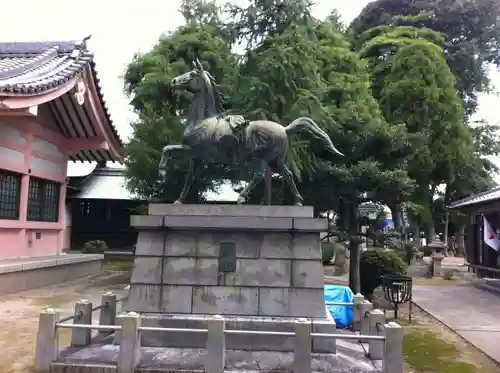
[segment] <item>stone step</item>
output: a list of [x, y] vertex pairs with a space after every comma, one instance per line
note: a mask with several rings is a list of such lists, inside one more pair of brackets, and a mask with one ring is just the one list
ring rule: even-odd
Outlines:
[[[146, 348], [142, 347], [141, 352], [141, 362], [135, 373], [160, 373], [180, 371], [194, 373], [203, 373], [206, 353], [205, 349], [157, 348], [152, 347]], [[51, 365], [51, 373], [99, 373], [116, 372], [116, 360], [119, 350], [119, 346], [107, 345], [101, 345], [63, 352], [57, 361]], [[339, 343], [338, 354], [313, 354], [312, 373], [356, 373], [381, 372], [380, 363], [371, 361], [365, 357], [364, 352], [358, 343], [343, 343]], [[237, 373], [260, 372], [290, 372], [292, 368], [294, 353], [288, 352], [226, 350], [225, 372]]]

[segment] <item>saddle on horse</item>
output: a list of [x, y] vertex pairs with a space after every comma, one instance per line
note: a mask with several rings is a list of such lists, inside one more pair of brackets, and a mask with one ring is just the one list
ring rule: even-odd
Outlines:
[[237, 135], [238, 134], [248, 125], [248, 122], [243, 116], [239, 115], [227, 115], [220, 119], [225, 120], [229, 123], [230, 128], [233, 130], [233, 134]]
[[[243, 139], [242, 138], [243, 133], [249, 122], [243, 116], [239, 115], [227, 115], [220, 118], [218, 125], [222, 125], [226, 124], [229, 128], [231, 130], [231, 134], [224, 135], [221, 142], [226, 149], [226, 154], [230, 161], [233, 162], [239, 157], [240, 153], [240, 146], [239, 146]], [[224, 124], [220, 122], [225, 122]]]

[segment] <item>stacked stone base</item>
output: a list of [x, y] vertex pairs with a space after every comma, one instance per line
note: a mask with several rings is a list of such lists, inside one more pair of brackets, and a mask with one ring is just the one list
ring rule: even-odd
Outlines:
[[[132, 217], [132, 224], [139, 232], [129, 296], [125, 310], [138, 312], [145, 316], [143, 326], [205, 329], [209, 315], [224, 315], [227, 320], [226, 329], [281, 331], [293, 333], [293, 321], [299, 318], [310, 318], [315, 332], [333, 333], [335, 329], [334, 321], [328, 319], [324, 303], [324, 287], [319, 233], [328, 230], [326, 221], [312, 218], [312, 208], [288, 206], [150, 205], [149, 215]], [[227, 348], [276, 351], [291, 351], [293, 337], [233, 334], [227, 334]], [[143, 332], [143, 346], [149, 347], [204, 348], [207, 336], [203, 334], [171, 332]], [[335, 342], [315, 339], [313, 346], [316, 352], [334, 352]], [[230, 254], [221, 257], [222, 249]], [[233, 248], [228, 251], [223, 245]]]
[[[226, 348], [232, 350], [269, 351], [290, 352], [294, 351], [294, 336], [227, 333], [226, 338]], [[184, 348], [204, 349], [206, 345], [207, 333], [195, 333], [171, 331], [173, 332], [143, 331], [141, 335], [141, 346], [153, 347]], [[246, 317], [225, 316], [226, 322], [226, 330], [240, 330], [282, 332], [293, 333], [295, 318]], [[210, 315], [185, 315], [173, 314], [169, 315], [159, 314], [143, 314], [142, 326], [178, 329], [207, 329]], [[336, 340], [332, 338], [313, 337], [312, 348], [313, 353], [336, 353]], [[333, 334], [337, 332], [334, 320], [325, 316], [323, 320], [311, 320], [313, 333]], [[114, 343], [119, 344], [121, 336], [118, 332], [115, 337]]]

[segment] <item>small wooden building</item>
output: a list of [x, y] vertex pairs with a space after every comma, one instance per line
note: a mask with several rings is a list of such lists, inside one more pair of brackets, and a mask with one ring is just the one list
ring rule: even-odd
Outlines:
[[80, 250], [87, 241], [100, 240], [106, 242], [109, 250], [131, 250], [137, 241], [137, 233], [130, 225], [130, 216], [137, 213], [139, 207], [147, 202], [135, 199], [125, 187], [125, 177], [123, 168], [114, 168], [106, 167], [105, 163], [101, 163], [88, 175], [83, 177], [71, 178], [70, 189], [66, 203], [66, 210], [69, 217], [67, 220], [65, 250]]
[[489, 190], [454, 202], [447, 208], [459, 210], [468, 215], [468, 220], [465, 240], [466, 252], [466, 258], [470, 267], [477, 274], [482, 277], [500, 278], [500, 248], [498, 251], [486, 244], [484, 234], [485, 219], [489, 223], [495, 233], [500, 236], [500, 185]]

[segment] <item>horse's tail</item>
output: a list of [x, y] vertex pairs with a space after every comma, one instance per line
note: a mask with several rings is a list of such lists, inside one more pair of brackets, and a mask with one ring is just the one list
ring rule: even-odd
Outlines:
[[333, 144], [330, 138], [327, 133], [320, 128], [311, 118], [305, 117], [301, 117], [296, 119], [287, 126], [285, 128], [287, 135], [291, 135], [302, 132], [306, 132], [312, 134], [316, 138], [320, 140], [335, 154], [342, 156], [344, 156]]

